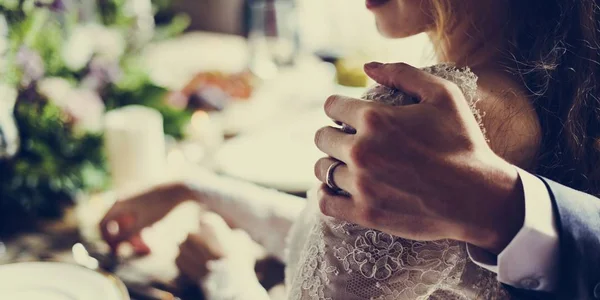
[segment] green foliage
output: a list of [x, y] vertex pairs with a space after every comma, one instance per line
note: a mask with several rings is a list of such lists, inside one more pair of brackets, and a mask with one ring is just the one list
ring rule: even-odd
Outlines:
[[181, 33], [187, 29], [191, 25], [191, 20], [189, 16], [184, 14], [177, 14], [171, 19], [170, 23], [156, 29], [156, 31], [154, 39], [155, 41], [162, 40], [179, 35]]
[[[83, 191], [92, 191], [104, 189], [108, 186], [108, 174], [103, 151], [103, 137], [101, 132], [97, 133], [78, 130], [69, 115], [36, 91], [36, 83], [22, 84], [25, 73], [17, 63], [18, 50], [25, 46], [41, 57], [45, 77], [59, 77], [67, 80], [77, 86], [90, 71], [88, 67], [75, 71], [68, 69], [61, 54], [71, 31], [79, 22], [80, 12], [78, 7], [64, 11], [34, 5], [34, 0], [0, 0], [0, 14], [8, 23], [7, 50], [0, 62], [0, 81], [18, 88], [19, 94], [14, 113], [21, 141], [19, 152], [11, 159], [0, 160], [0, 233], [6, 220], [11, 219], [59, 217], [65, 205], [72, 204], [75, 195]], [[119, 30], [128, 42], [126, 53], [118, 60], [122, 75], [118, 81], [108, 83], [97, 91], [105, 102], [107, 111], [131, 104], [143, 105], [157, 109], [164, 117], [165, 133], [178, 138], [183, 138], [183, 129], [191, 117], [191, 112], [170, 107], [164, 100], [169, 91], [153, 83], [145, 70], [136, 59], [144, 44], [132, 44], [136, 19], [124, 12], [124, 4], [129, 0], [96, 0], [97, 21], [104, 26]], [[153, 40], [160, 40], [175, 36], [184, 31], [189, 24], [189, 17], [180, 15], [169, 19], [164, 25], [156, 28]], [[155, 9], [164, 10], [171, 0], [159, 0], [154, 3]], [[49, 5], [55, 0], [42, 2]]]
[[108, 111], [109, 110], [128, 105], [144, 105], [158, 110], [163, 115], [165, 133], [172, 136], [177, 139], [184, 138], [184, 127], [189, 121], [191, 117], [191, 112], [187, 110], [182, 110], [171, 107], [164, 102], [169, 90], [151, 83], [146, 74], [142, 72], [130, 72], [123, 80], [107, 91], [103, 98], [105, 99]]
[[54, 217], [59, 216], [61, 207], [71, 200], [74, 195], [82, 190], [96, 190], [106, 187], [107, 180], [104, 156], [102, 150], [102, 135], [95, 133], [82, 133], [76, 134], [66, 115], [56, 106], [41, 99], [34, 101], [19, 101], [15, 110], [15, 117], [22, 142], [20, 150], [15, 158], [11, 160], [0, 161], [0, 211], [24, 216]]
[[100, 17], [103, 24], [108, 25], [120, 25], [127, 24], [131, 22], [130, 18], [126, 16], [123, 12], [122, 8], [125, 4], [125, 0], [98, 0], [98, 8]]

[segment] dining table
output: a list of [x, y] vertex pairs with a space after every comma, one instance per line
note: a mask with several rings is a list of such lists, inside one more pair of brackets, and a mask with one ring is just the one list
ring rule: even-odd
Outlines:
[[[135, 255], [121, 256], [114, 255], [107, 245], [99, 239], [99, 235], [89, 236], [90, 229], [83, 230], [84, 225], [80, 223], [75, 215], [74, 209], [67, 210], [61, 219], [50, 222], [46, 221], [36, 226], [35, 230], [26, 230], [0, 239], [0, 266], [11, 264], [22, 264], [36, 262], [51, 262], [75, 265], [117, 279], [125, 285], [131, 300], [182, 300], [203, 299], [202, 294], [196, 285], [186, 281], [179, 275], [176, 267], [173, 262], [177, 251], [177, 242], [171, 239], [157, 240], [169, 235], [164, 235], [164, 231], [177, 230], [182, 230], [178, 237], [185, 233], [182, 227], [188, 224], [197, 224], [197, 215], [186, 213], [190, 205], [183, 205], [168, 216], [166, 220], [154, 226], [146, 236], [149, 244], [153, 245], [152, 253], [143, 257], [136, 257]], [[82, 252], [97, 263], [90, 267], [86, 260], [81, 260]], [[178, 221], [173, 222], [174, 218]]]
[[[313, 144], [313, 135], [317, 128], [334, 124], [323, 112], [323, 103], [329, 94], [343, 94], [359, 98], [365, 88], [347, 88], [335, 84], [335, 70], [333, 66], [309, 57], [300, 60], [296, 66], [281, 70], [276, 78], [267, 79], [254, 91], [251, 99], [237, 102], [221, 113], [225, 135], [234, 136], [226, 140], [214, 154], [212, 168], [218, 173], [297, 195], [301, 195], [316, 183], [311, 166], [322, 155]], [[180, 205], [168, 214], [166, 218], [141, 233], [152, 250], [150, 255], [139, 257], [130, 254], [115, 256], [99, 236], [98, 221], [116, 199], [113, 194], [107, 192], [88, 196], [87, 200], [79, 201], [58, 220], [43, 222], [28, 230], [0, 238], [0, 265], [28, 262], [58, 262], [82, 265], [77, 260], [77, 253], [83, 252], [99, 262], [95, 270], [120, 279], [128, 289], [131, 300], [204, 299], [197, 284], [188, 282], [180, 276], [174, 262], [178, 252], [178, 245], [190, 233], [197, 231], [202, 209], [197, 203], [187, 202]], [[218, 70], [225, 72], [236, 72], [244, 69], [248, 62], [247, 46], [242, 38], [217, 34], [195, 32], [148, 47], [142, 55], [154, 81], [173, 90], [178, 90], [198, 72]], [[275, 299], [284, 295], [283, 283], [284, 269], [283, 264], [266, 257], [257, 263], [256, 270], [263, 285], [272, 292]]]
[[[136, 256], [126, 251], [120, 251], [120, 256], [114, 255], [105, 243], [96, 235], [90, 234], [90, 228], [86, 228], [78, 221], [74, 211], [67, 211], [65, 216], [60, 220], [41, 224], [38, 230], [21, 232], [10, 237], [6, 237], [0, 240], [0, 269], [2, 265], [37, 262], [57, 262], [80, 266], [119, 280], [127, 290], [131, 300], [200, 300], [205, 299], [197, 284], [189, 281], [180, 275], [174, 263], [178, 250], [178, 245], [188, 234], [196, 231], [198, 222], [203, 210], [197, 203], [189, 202], [177, 207], [162, 220], [144, 231], [142, 236], [153, 251], [148, 255]], [[283, 264], [267, 256], [256, 263], [256, 271], [263, 286], [275, 294], [281, 294], [284, 275]], [[82, 252], [98, 263], [91, 267], [81, 260]]]

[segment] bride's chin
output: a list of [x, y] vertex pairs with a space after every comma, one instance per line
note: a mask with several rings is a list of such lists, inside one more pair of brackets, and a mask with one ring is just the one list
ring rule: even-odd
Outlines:
[[386, 25], [382, 25], [379, 21], [376, 21], [376, 26], [377, 30], [381, 36], [388, 38], [395, 38], [394, 33], [393, 35], [393, 30], [390, 30]]
[[386, 25], [379, 22], [376, 22], [376, 27], [380, 35], [386, 38], [394, 39], [401, 38], [405, 38], [411, 36], [416, 34], [412, 34], [405, 32], [396, 29], [391, 26], [386, 26]]

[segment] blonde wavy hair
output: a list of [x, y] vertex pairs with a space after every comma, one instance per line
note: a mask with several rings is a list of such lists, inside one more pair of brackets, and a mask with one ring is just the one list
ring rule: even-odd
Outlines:
[[445, 34], [448, 28], [452, 26], [453, 20], [451, 16], [452, 14], [451, 6], [449, 0], [432, 0], [432, 4], [434, 9], [433, 14], [434, 21], [435, 19], [434, 30], [428, 34], [434, 45], [436, 53], [439, 57], [443, 57], [445, 53], [444, 52], [444, 46], [446, 42]]
[[[510, 46], [505, 53], [507, 62], [506, 70], [521, 80], [537, 112], [542, 128], [542, 145], [539, 155], [536, 173], [567, 185], [573, 188], [600, 196], [600, 62], [600, 0], [507, 0], [509, 7], [509, 15], [506, 22], [507, 38]], [[434, 10], [435, 27], [429, 34], [434, 43], [438, 57], [444, 57], [446, 41], [445, 35], [454, 24], [452, 5], [460, 1], [446, 0], [431, 0]]]

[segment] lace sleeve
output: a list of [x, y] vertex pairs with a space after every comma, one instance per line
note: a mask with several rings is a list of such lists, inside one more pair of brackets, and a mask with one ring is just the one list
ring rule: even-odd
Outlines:
[[255, 241], [266, 249], [268, 253], [283, 262], [285, 257], [286, 238], [291, 227], [305, 206], [305, 199], [258, 186], [250, 183], [217, 175], [202, 169], [196, 168], [187, 175], [185, 180], [195, 193], [199, 194], [199, 199], [211, 210], [220, 215], [234, 226], [245, 230]]
[[260, 284], [252, 268], [246, 268], [242, 267], [236, 262], [227, 260], [209, 261], [207, 267], [210, 272], [208, 276], [200, 282], [200, 286], [204, 293], [205, 299], [210, 300], [271, 300], [267, 292]]

